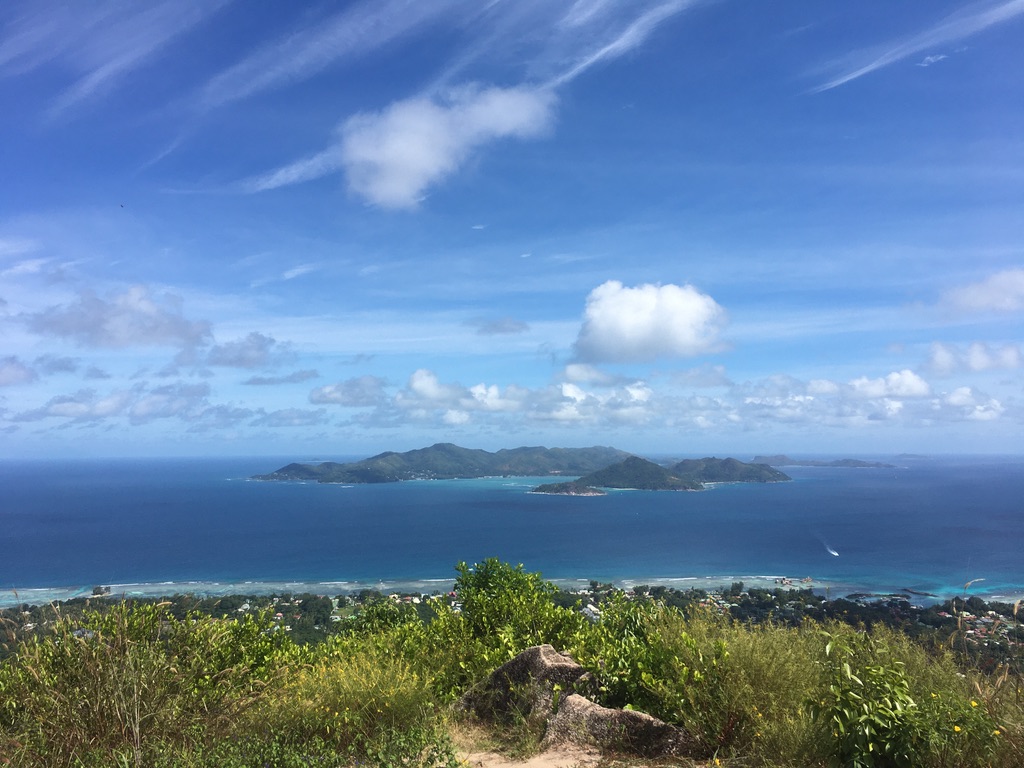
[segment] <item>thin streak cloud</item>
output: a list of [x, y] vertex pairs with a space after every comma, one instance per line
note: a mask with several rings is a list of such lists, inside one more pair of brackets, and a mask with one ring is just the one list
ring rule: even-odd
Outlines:
[[896, 43], [880, 54], [875, 55], [868, 61], [847, 72], [811, 89], [811, 93], [820, 93], [843, 85], [908, 57], [949, 42], [962, 39], [996, 25], [1012, 20], [1024, 12], [1024, 0], [1009, 0], [994, 4], [989, 2], [976, 4], [965, 10], [947, 17], [937, 25], [904, 41]]
[[340, 59], [361, 55], [387, 44], [433, 20], [453, 7], [454, 3], [440, 0], [428, 3], [403, 0], [390, 0], [386, 2], [362, 2], [325, 20], [319, 19], [283, 38], [266, 45], [241, 61], [213, 77], [202, 90], [200, 100], [203, 106], [215, 107], [268, 90], [309, 78]]
[[548, 87], [555, 88], [570, 82], [598, 63], [619, 57], [643, 44], [652, 32], [663, 22], [692, 3], [687, 0], [675, 0], [655, 7], [643, 14], [629, 25], [613, 39], [594, 51], [588, 52], [584, 55], [566, 71], [548, 83]]

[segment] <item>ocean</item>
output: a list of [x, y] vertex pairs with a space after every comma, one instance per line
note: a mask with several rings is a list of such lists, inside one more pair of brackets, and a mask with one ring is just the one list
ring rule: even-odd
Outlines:
[[1024, 457], [954, 457], [889, 460], [896, 469], [784, 467], [793, 482], [773, 484], [721, 484], [700, 492], [614, 491], [603, 497], [559, 497], [528, 493], [542, 478], [494, 478], [349, 486], [251, 481], [249, 476], [270, 472], [293, 458], [253, 458], [26, 461], [0, 461], [0, 606], [88, 595], [94, 585], [110, 585], [114, 594], [149, 595], [193, 592], [206, 594], [310, 591], [334, 595], [362, 588], [442, 590], [452, 585], [455, 563], [495, 557], [527, 567], [564, 586], [593, 579], [625, 586], [660, 583], [681, 588], [743, 582], [770, 586], [785, 576], [834, 596], [856, 591], [883, 593], [906, 590], [942, 597], [967, 593], [1007, 601], [1024, 595]]

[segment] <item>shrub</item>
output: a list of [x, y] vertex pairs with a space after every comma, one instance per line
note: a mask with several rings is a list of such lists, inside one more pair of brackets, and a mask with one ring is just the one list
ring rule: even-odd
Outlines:
[[20, 646], [16, 656], [0, 667], [0, 689], [4, 694], [0, 723], [0, 753], [13, 756], [14, 764], [57, 766], [84, 763], [150, 765], [158, 754], [179, 747], [190, 747], [227, 730], [235, 716], [260, 696], [279, 655], [285, 653], [288, 640], [268, 634], [269, 622], [262, 620], [224, 622], [196, 617], [181, 621], [168, 617], [162, 605], [131, 606], [121, 603], [103, 615], [88, 611], [79, 625], [59, 618], [51, 634], [30, 639]]
[[309, 758], [326, 755], [351, 761], [367, 761], [372, 765], [445, 766], [456, 764], [443, 717], [431, 692], [430, 681], [393, 653], [352, 639], [332, 644], [310, 665], [291, 668], [283, 684], [248, 713], [239, 731], [250, 735], [247, 749], [254, 755], [272, 749]]

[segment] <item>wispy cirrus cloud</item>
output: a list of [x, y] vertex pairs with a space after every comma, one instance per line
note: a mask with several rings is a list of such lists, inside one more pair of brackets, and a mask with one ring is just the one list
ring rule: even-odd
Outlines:
[[4, 23], [4, 39], [0, 46], [0, 76], [17, 76], [51, 65], [64, 72], [67, 85], [52, 101], [49, 112], [52, 117], [76, 105], [113, 89], [125, 78], [164, 50], [173, 39], [201, 22], [223, 5], [224, 1], [175, 0], [155, 3], [113, 2], [99, 3], [27, 4], [27, 11]]
[[[833, 89], [926, 50], [968, 37], [996, 25], [1010, 21], [1024, 13], [1024, 0], [1001, 0], [975, 3], [945, 18], [937, 24], [904, 40], [892, 42], [883, 47], [853, 54], [845, 60], [842, 73], [811, 89], [811, 93], [818, 93]], [[939, 60], [934, 54], [924, 59], [930, 64]]]
[[364, 55], [432, 22], [464, 3], [447, 0], [411, 3], [406, 0], [385, 0], [381, 2], [359, 2], [327, 18], [310, 19], [305, 26], [291, 30], [210, 79], [200, 93], [200, 103], [206, 107], [216, 107], [268, 90], [309, 78], [340, 60]]
[[[471, 20], [461, 25], [470, 38], [429, 87], [417, 95], [395, 101], [383, 109], [358, 113], [341, 122], [330, 146], [237, 183], [238, 188], [249, 193], [266, 191], [343, 172], [351, 192], [376, 207], [413, 210], [428, 190], [459, 170], [469, 158], [487, 146], [504, 139], [537, 139], [549, 132], [554, 122], [558, 90], [600, 63], [618, 58], [642, 45], [659, 25], [693, 3], [685, 0], [664, 0], [626, 5], [599, 4], [587, 8], [563, 3], [492, 5], [482, 10], [472, 8]], [[490, 85], [464, 77], [463, 73], [483, 60], [529, 71], [529, 76], [512, 86]], [[379, 33], [376, 44], [411, 30], [428, 17], [415, 13], [392, 28], [389, 16]], [[313, 72], [327, 65], [323, 57], [311, 54], [296, 54], [284, 71]], [[321, 37], [310, 33], [306, 45], [318, 51]], [[254, 74], [256, 83], [278, 83], [277, 75], [270, 80]], [[284, 41], [280, 45], [305, 50], [298, 42]], [[344, 48], [347, 53], [363, 52], [362, 46]], [[250, 93], [248, 83], [238, 94]]]

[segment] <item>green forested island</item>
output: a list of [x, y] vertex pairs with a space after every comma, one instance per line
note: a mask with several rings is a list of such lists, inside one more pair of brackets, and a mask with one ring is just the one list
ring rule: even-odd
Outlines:
[[857, 468], [894, 468], [895, 465], [882, 462], [873, 462], [847, 458], [827, 461], [821, 460], [798, 460], [781, 454], [768, 456], [757, 456], [753, 459], [753, 463], [766, 464], [774, 467], [785, 466], [828, 467]]
[[292, 463], [269, 474], [255, 476], [259, 480], [295, 480], [325, 483], [382, 483], [421, 479], [463, 479], [493, 476], [534, 476], [555, 475], [580, 476], [622, 460], [631, 454], [609, 447], [568, 448], [521, 447], [490, 452], [479, 449], [468, 449], [449, 443], [440, 443], [429, 447], [400, 453], [389, 451], [360, 461], [349, 463], [324, 462], [317, 464]]
[[268, 474], [258, 475], [253, 479], [268, 481], [313, 481], [321, 483], [384, 483], [421, 479], [463, 479], [493, 476], [566, 476], [580, 479], [540, 486], [536, 492], [570, 495], [601, 495], [599, 488], [654, 490], [701, 490], [707, 482], [776, 482], [790, 479], [785, 474], [764, 464], [749, 464], [730, 458], [687, 459], [666, 467], [610, 447], [570, 448], [523, 447], [490, 452], [479, 449], [468, 449], [448, 443], [440, 443], [429, 447], [405, 452], [386, 452], [360, 461], [348, 463], [325, 462], [314, 464], [292, 463]]
[[539, 493], [570, 495], [597, 495], [600, 488], [647, 490], [702, 490], [706, 483], [727, 482], [777, 482], [789, 480], [787, 475], [765, 464], [748, 464], [732, 458], [720, 459], [716, 458], [688, 459], [666, 467], [638, 457], [630, 456], [622, 461], [581, 477], [574, 482], [542, 485], [534, 490]]

